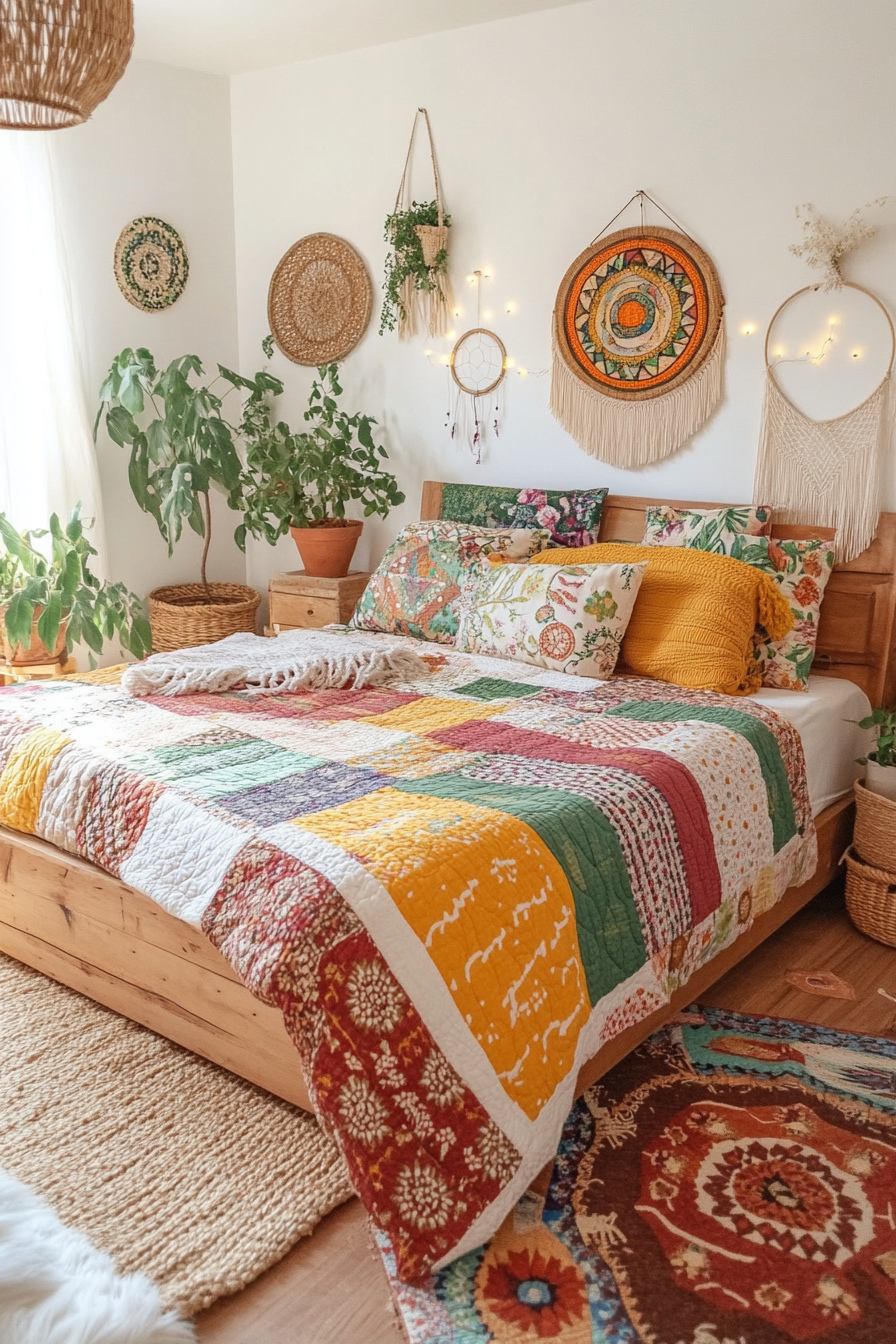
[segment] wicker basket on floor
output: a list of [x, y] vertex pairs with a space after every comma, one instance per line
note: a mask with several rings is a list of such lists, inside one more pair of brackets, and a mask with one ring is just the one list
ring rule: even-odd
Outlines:
[[855, 782], [856, 814], [853, 839], [854, 847], [861, 859], [877, 868], [896, 873], [896, 803], [868, 789], [862, 780]]
[[844, 857], [847, 868], [846, 885], [846, 903], [849, 916], [859, 930], [880, 942], [896, 947], [896, 872], [879, 869], [862, 861], [851, 846]]
[[245, 585], [235, 583], [217, 582], [207, 585], [212, 601], [206, 602], [206, 588], [200, 583], [173, 585], [158, 588], [149, 594], [149, 614], [154, 652], [175, 650], [211, 643], [240, 632], [255, 633], [257, 611], [261, 598], [255, 590]]

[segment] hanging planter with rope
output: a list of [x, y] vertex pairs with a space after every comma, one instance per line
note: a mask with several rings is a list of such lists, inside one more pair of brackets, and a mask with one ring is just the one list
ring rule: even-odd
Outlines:
[[134, 40], [133, 0], [0, 0], [0, 128], [50, 130], [75, 126], [86, 121], [119, 81], [130, 59]]
[[[452, 219], [445, 212], [429, 117], [426, 108], [418, 108], [412, 129], [408, 151], [393, 213], [386, 218], [385, 237], [391, 248], [386, 260], [385, 295], [381, 317], [380, 334], [398, 329], [399, 339], [406, 340], [416, 335], [422, 323], [432, 336], [444, 335], [448, 329], [452, 299], [448, 268], [448, 233]], [[410, 170], [417, 124], [421, 113], [425, 121], [435, 185], [435, 200], [422, 203], [410, 200]]]

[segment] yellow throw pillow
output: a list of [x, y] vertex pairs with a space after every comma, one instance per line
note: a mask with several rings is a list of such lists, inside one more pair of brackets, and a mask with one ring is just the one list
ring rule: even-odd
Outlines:
[[532, 564], [604, 564], [649, 562], [622, 645], [621, 658], [630, 671], [692, 689], [708, 689], [731, 695], [747, 695], [759, 689], [762, 677], [753, 660], [753, 637], [758, 625], [773, 639], [781, 639], [794, 625], [789, 603], [772, 577], [729, 556], [682, 547], [648, 547], [606, 542], [578, 549], [547, 550], [531, 558]]

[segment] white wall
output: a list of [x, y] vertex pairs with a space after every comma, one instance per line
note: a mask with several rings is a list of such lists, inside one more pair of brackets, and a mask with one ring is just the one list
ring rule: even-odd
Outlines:
[[[750, 499], [762, 392], [762, 332], [780, 301], [813, 276], [787, 249], [799, 236], [793, 207], [808, 200], [836, 219], [895, 187], [891, 147], [896, 133], [896, 83], [892, 75], [896, 9], [888, 0], [644, 0], [625, 9], [607, 0], [584, 4], [233, 78], [232, 111], [240, 360], [244, 371], [258, 367], [269, 277], [281, 254], [301, 235], [324, 229], [347, 237], [365, 256], [378, 291], [383, 275], [383, 219], [392, 208], [414, 109], [425, 103], [433, 120], [452, 228], [452, 271], [466, 311], [457, 330], [475, 325], [463, 276], [484, 264], [494, 272], [482, 300], [517, 364], [539, 371], [550, 364], [550, 316], [557, 286], [569, 264], [637, 188], [644, 188], [670, 210], [715, 259], [726, 295], [729, 350], [725, 404], [695, 441], [666, 462], [636, 473], [610, 469], [584, 455], [548, 412], [549, 377], [510, 378], [502, 435], [480, 468], [443, 432], [447, 394], [445, 370], [426, 361], [425, 348], [446, 352], [451, 343], [377, 336], [377, 320], [343, 369], [347, 405], [377, 415], [408, 503], [385, 523], [368, 525], [356, 558], [363, 565], [377, 558], [399, 524], [416, 516], [421, 481], [428, 477], [548, 487], [603, 484], [618, 492], [727, 500]], [[896, 207], [889, 208], [879, 235], [849, 263], [848, 273], [896, 307]], [[249, 552], [249, 581], [263, 589], [270, 574], [298, 564], [288, 538], [274, 551], [259, 543]], [[297, 422], [312, 375], [277, 356], [274, 367], [288, 382], [283, 411]], [[413, 186], [418, 199], [431, 195], [421, 154]], [[896, 479], [888, 470], [887, 507], [896, 507]], [[748, 320], [759, 328], [751, 338], [738, 333]], [[508, 299], [519, 305], [514, 317], [503, 311]]]
[[[116, 89], [85, 126], [55, 133], [52, 140], [76, 315], [81, 327], [85, 382], [93, 418], [99, 387], [114, 356], [124, 347], [148, 346], [161, 366], [177, 355], [196, 352], [210, 369], [219, 361], [233, 368], [237, 358], [229, 87], [227, 78], [134, 60]], [[189, 529], [170, 560], [153, 518], [140, 512], [127, 483], [127, 452], [114, 445], [102, 430], [98, 445], [108, 547], [108, 571], [142, 596], [159, 584], [198, 579], [201, 542]], [[146, 314], [132, 306], [120, 294], [113, 273], [113, 252], [121, 228], [143, 213], [160, 216], [179, 230], [189, 254], [190, 274], [184, 294], [168, 311]], [[245, 559], [231, 540], [236, 518], [217, 499], [208, 577], [245, 581]]]

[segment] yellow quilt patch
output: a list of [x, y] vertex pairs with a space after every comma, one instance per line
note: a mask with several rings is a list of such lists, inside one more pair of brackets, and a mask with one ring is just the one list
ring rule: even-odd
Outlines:
[[28, 833], [35, 833], [43, 790], [50, 769], [58, 752], [73, 740], [57, 730], [42, 726], [33, 728], [22, 737], [13, 749], [0, 778], [0, 824]]
[[409, 736], [382, 752], [375, 751], [351, 758], [346, 764], [373, 770], [381, 774], [406, 779], [420, 779], [445, 770], [456, 770], [477, 758], [475, 753], [456, 749], [427, 737]]
[[385, 788], [356, 800], [296, 820], [293, 824], [353, 854], [378, 878], [431, 957], [476, 1040], [480, 1044], [508, 1094], [532, 1120], [573, 1066], [577, 1034], [588, 1018], [589, 1005], [576, 928], [574, 901], [563, 869], [533, 830], [510, 815], [468, 803]]
[[504, 712], [509, 706], [497, 706], [492, 702], [472, 702], [432, 697], [422, 698], [393, 710], [365, 717], [359, 721], [390, 729], [419, 734], [434, 732], [476, 719], [487, 719]]

